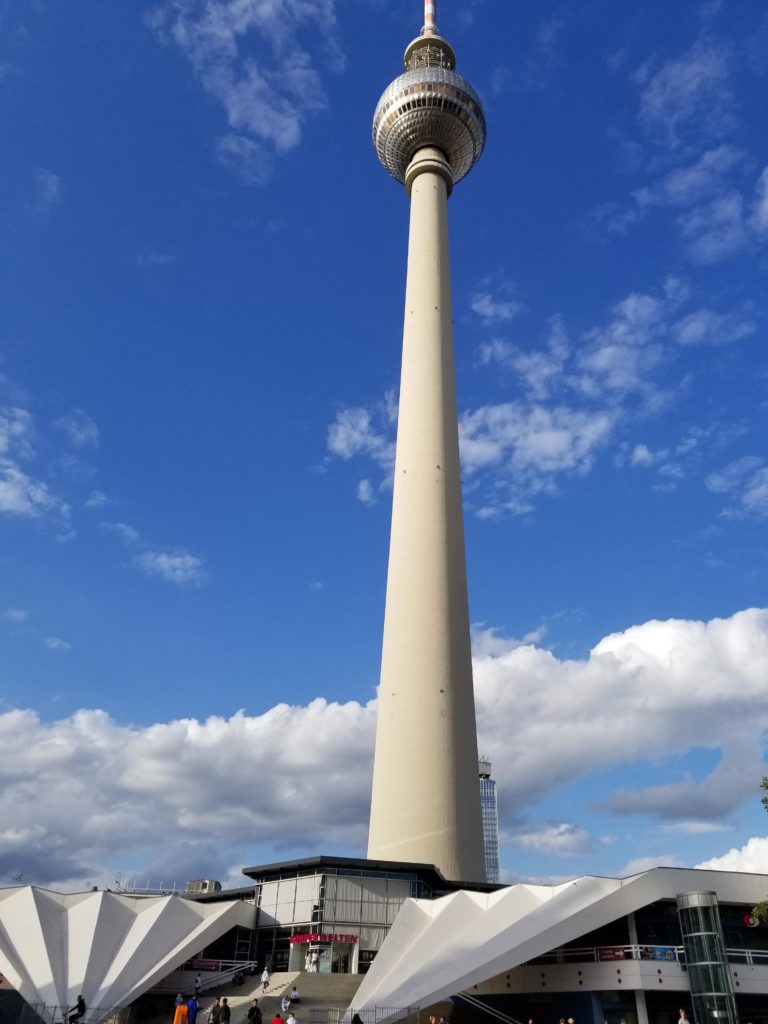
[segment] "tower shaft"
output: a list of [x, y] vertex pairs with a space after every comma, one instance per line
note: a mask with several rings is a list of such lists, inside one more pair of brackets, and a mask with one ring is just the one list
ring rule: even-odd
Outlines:
[[406, 176], [411, 204], [401, 383], [389, 561], [368, 857], [436, 864], [448, 879], [479, 881], [485, 878], [477, 763], [477, 747], [469, 627], [454, 368], [447, 207], [451, 168], [439, 149], [423, 148], [413, 157]]

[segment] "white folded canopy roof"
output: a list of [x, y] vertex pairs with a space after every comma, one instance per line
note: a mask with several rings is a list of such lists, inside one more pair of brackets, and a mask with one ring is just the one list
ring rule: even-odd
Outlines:
[[71, 894], [62, 894], [31, 886], [0, 889], [0, 971], [27, 1003], [71, 1007], [82, 992], [88, 1007], [118, 1008], [127, 1005], [200, 950], [237, 924], [253, 928], [254, 906], [241, 901], [200, 903], [177, 896], [141, 897], [100, 891]]
[[405, 902], [356, 995], [354, 1009], [360, 1013], [375, 1006], [389, 1008], [431, 1005], [479, 984], [660, 899], [675, 898], [678, 894], [701, 890], [717, 892], [720, 901], [753, 905], [768, 895], [768, 875], [671, 868], [656, 868], [624, 879], [584, 876], [557, 886], [514, 885], [489, 894], [461, 891], [436, 900], [410, 899]]

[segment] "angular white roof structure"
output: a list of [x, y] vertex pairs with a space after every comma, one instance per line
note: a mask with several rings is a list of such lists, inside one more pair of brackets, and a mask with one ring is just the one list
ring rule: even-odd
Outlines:
[[[253, 927], [253, 906], [242, 901], [202, 903], [176, 896], [143, 897], [100, 891], [66, 895], [31, 886], [0, 889], [0, 971], [28, 1003], [71, 1007], [82, 992], [90, 1011], [100, 1006], [106, 1010], [127, 1005], [194, 954], [235, 925]], [[89, 1011], [89, 1022], [99, 1018]]]
[[584, 876], [554, 887], [519, 884], [488, 894], [461, 891], [437, 900], [409, 899], [404, 904], [381, 949], [357, 992], [354, 1009], [359, 1012], [375, 1007], [428, 1006], [477, 985], [658, 900], [693, 891], [717, 891], [719, 901], [753, 905], [768, 895], [768, 875], [691, 869], [657, 868], [624, 879]]

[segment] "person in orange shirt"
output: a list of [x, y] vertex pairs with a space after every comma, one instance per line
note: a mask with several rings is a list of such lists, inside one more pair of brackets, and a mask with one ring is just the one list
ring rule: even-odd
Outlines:
[[179, 1005], [176, 1006], [173, 1020], [173, 1024], [188, 1024], [188, 1007], [186, 1001], [182, 1001]]

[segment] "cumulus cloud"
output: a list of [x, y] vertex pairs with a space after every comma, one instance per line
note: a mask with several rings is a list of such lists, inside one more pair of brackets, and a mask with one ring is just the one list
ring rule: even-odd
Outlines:
[[523, 807], [569, 781], [608, 765], [640, 760], [667, 758], [699, 747], [719, 752], [718, 765], [705, 777], [670, 781], [666, 786], [622, 790], [608, 801], [608, 810], [619, 815], [628, 810], [665, 820], [726, 820], [743, 800], [753, 798], [754, 781], [762, 776], [762, 734], [768, 723], [768, 610], [753, 609], [706, 623], [686, 620], [652, 621], [602, 639], [585, 660], [565, 661], [538, 647], [524, 645], [498, 657], [476, 658], [475, 666], [480, 746], [490, 754], [505, 805]]
[[273, 155], [288, 152], [300, 143], [304, 124], [309, 116], [324, 108], [327, 102], [321, 76], [309, 52], [318, 36], [322, 40], [327, 66], [337, 71], [343, 63], [336, 39], [335, 0], [306, 0], [301, 5], [279, 0], [266, 4], [258, 0], [165, 0], [152, 9], [147, 21], [163, 41], [175, 45], [189, 62], [202, 88], [223, 105], [230, 131], [220, 136], [216, 144], [219, 159], [236, 170], [248, 184], [260, 184], [269, 176]]
[[[108, 862], [136, 874], [161, 861], [167, 835], [177, 844], [198, 844], [207, 824], [215, 822], [218, 848], [237, 849], [244, 864], [252, 845], [279, 841], [275, 826], [289, 807], [301, 807], [301, 845], [306, 850], [323, 838], [355, 849], [363, 845], [365, 833], [374, 728], [374, 707], [315, 700], [303, 708], [281, 704], [256, 717], [240, 712], [230, 718], [189, 719], [139, 728], [119, 724], [102, 711], [82, 711], [63, 721], [44, 723], [33, 711], [13, 711], [0, 715], [0, 737], [5, 753], [0, 770], [0, 818], [7, 826], [0, 834], [0, 876], [23, 870], [27, 879], [45, 883], [76, 877], [89, 878]], [[199, 849], [188, 859], [196, 864], [198, 877], [204, 860]], [[291, 743], [274, 745], [275, 735], [290, 735]]]
[[768, 873], [768, 837], [752, 837], [741, 848], [733, 848], [723, 855], [706, 860], [695, 866], [702, 869], [764, 873]]
[[[192, 876], [248, 861], [257, 845], [280, 853], [281, 836], [275, 826], [289, 806], [302, 808], [301, 848], [363, 849], [367, 824], [376, 702], [337, 704], [318, 699], [305, 706], [278, 705], [253, 716], [241, 711], [229, 718], [187, 719], [139, 727], [119, 723], [102, 711], [81, 711], [61, 721], [44, 722], [33, 711], [15, 710], [0, 714], [0, 822], [0, 874], [23, 870], [28, 880], [49, 883], [71, 878], [89, 879], [107, 864], [139, 876], [151, 864], [157, 872], [171, 871], [166, 840], [182, 855]], [[720, 758], [707, 776], [679, 781], [671, 764], [668, 786], [622, 791], [612, 813], [641, 812], [667, 825], [723, 824], [745, 801], [754, 799], [755, 780], [763, 774], [761, 741], [768, 722], [768, 609], [753, 609], [707, 622], [677, 620], [648, 622], [601, 639], [586, 659], [564, 660], [535, 645], [492, 644], [474, 656], [480, 748], [491, 758], [502, 802], [502, 828], [508, 808], [528, 816], [540, 799], [597, 771], [631, 762], [658, 764], [702, 746]], [[587, 850], [592, 840], [577, 822], [560, 820], [516, 824], [505, 830], [510, 843], [560, 857]], [[216, 821], [218, 860], [204, 844], [201, 826]], [[658, 863], [677, 864], [675, 856], [665, 855], [626, 866], [624, 874]], [[291, 743], [274, 744], [275, 735], [291, 736]]]

